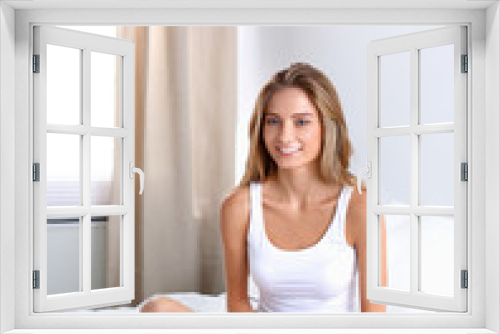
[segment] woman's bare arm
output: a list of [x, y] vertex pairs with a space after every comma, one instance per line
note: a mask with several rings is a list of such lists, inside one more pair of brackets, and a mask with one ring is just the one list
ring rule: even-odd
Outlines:
[[[351, 224], [354, 237], [354, 242], [356, 250], [357, 263], [359, 276], [359, 285], [361, 308], [361, 312], [386, 312], [386, 306], [384, 305], [372, 303], [368, 300], [366, 295], [367, 289], [367, 270], [366, 266], [367, 262], [367, 239], [366, 234], [367, 230], [366, 211], [367, 206], [366, 201], [366, 188], [361, 195], [355, 190], [353, 191], [347, 215], [347, 220], [349, 224]], [[386, 238], [385, 217], [382, 215], [381, 238], [382, 243], [381, 256], [382, 286], [387, 286], [386, 269]]]
[[249, 206], [249, 188], [238, 189], [225, 199], [222, 205], [220, 217], [220, 226], [224, 250], [227, 296], [227, 310], [230, 312], [254, 312], [252, 307], [248, 298], [248, 271], [246, 238], [249, 221], [249, 215], [250, 211]]

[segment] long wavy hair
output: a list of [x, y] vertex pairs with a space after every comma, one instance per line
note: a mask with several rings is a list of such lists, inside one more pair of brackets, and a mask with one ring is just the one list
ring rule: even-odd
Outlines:
[[354, 186], [356, 182], [356, 177], [348, 171], [352, 150], [352, 146], [348, 136], [348, 131], [338, 95], [334, 86], [322, 72], [307, 63], [295, 63], [289, 67], [277, 72], [261, 90], [256, 101], [249, 128], [250, 149], [246, 164], [246, 171], [238, 187], [246, 187], [252, 182], [264, 182], [268, 177], [276, 172], [278, 168], [275, 162], [266, 148], [263, 137], [264, 116], [273, 95], [279, 90], [292, 87], [301, 89], [307, 96], [318, 112], [322, 128], [322, 141], [320, 153], [320, 176], [323, 181], [343, 186], [347, 185]]

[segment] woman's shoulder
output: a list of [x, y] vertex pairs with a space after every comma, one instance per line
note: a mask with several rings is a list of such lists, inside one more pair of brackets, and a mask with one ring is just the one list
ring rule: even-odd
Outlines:
[[250, 186], [238, 186], [231, 191], [225, 198], [223, 201], [221, 209], [221, 214], [225, 221], [238, 222], [246, 225], [248, 221], [249, 216], [250, 212]]
[[354, 208], [361, 206], [362, 206], [366, 207], [366, 203], [367, 193], [366, 189], [362, 189], [361, 195], [359, 192], [357, 188], [358, 187], [352, 186], [351, 189], [351, 194], [349, 203], [349, 207]]
[[362, 191], [360, 195], [356, 186], [351, 186], [351, 194], [349, 202], [347, 209], [347, 217], [346, 215], [347, 222], [351, 227], [351, 232], [354, 237], [355, 243], [358, 243], [358, 237], [366, 235], [366, 224], [367, 192], [366, 188], [362, 187]]
[[228, 209], [236, 208], [238, 209], [242, 209], [249, 204], [250, 198], [250, 186], [238, 186], [233, 189], [225, 198], [223, 202], [222, 207]]

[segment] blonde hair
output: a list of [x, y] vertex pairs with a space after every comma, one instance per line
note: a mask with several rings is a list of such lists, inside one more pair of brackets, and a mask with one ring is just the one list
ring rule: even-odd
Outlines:
[[250, 147], [249, 154], [246, 164], [246, 171], [238, 187], [246, 187], [252, 182], [263, 182], [273, 173], [277, 171], [277, 166], [267, 150], [263, 138], [264, 114], [273, 95], [279, 90], [292, 87], [300, 89], [305, 92], [318, 112], [322, 128], [322, 141], [320, 155], [320, 177], [326, 182], [331, 182], [343, 186], [356, 184], [356, 177], [348, 171], [352, 150], [352, 146], [349, 138], [346, 124], [337, 92], [334, 86], [324, 74], [309, 64], [301, 63], [296, 63], [276, 73], [260, 91], [252, 115], [249, 130]]

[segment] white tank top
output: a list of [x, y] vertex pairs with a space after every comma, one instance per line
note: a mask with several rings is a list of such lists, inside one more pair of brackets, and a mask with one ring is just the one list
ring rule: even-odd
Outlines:
[[275, 247], [268, 238], [265, 232], [261, 197], [262, 187], [260, 183], [251, 183], [250, 188], [251, 207], [250, 212], [250, 224], [247, 235], [249, 272], [259, 291], [258, 311], [263, 312], [352, 312], [356, 311], [356, 260], [355, 251], [346, 241], [344, 235], [347, 208], [353, 187], [344, 187], [339, 198], [335, 215], [327, 230], [318, 243], [310, 247], [294, 251], [280, 249]]

